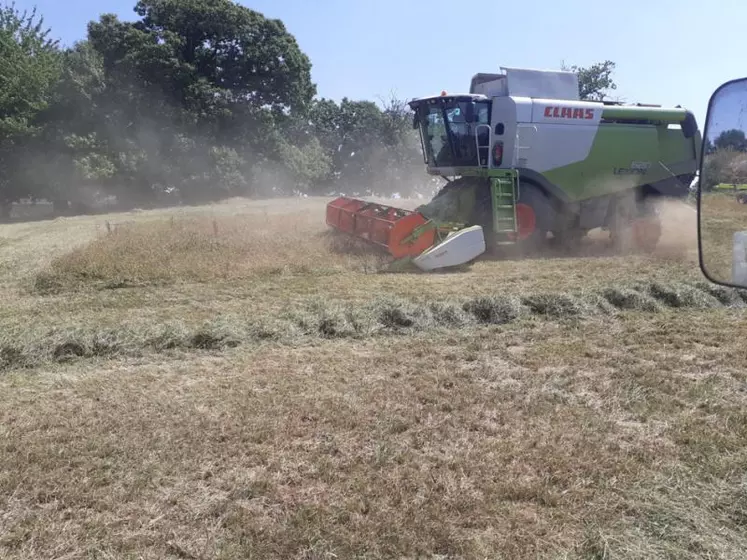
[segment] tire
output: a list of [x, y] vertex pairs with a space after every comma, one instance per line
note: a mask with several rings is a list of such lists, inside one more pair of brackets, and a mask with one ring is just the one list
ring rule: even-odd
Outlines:
[[[515, 246], [521, 253], [532, 253], [544, 247], [547, 240], [547, 234], [551, 229], [555, 214], [555, 210], [550, 200], [539, 187], [531, 183], [520, 183], [517, 203], [517, 215], [519, 223], [534, 222], [530, 232], [520, 233]], [[490, 182], [486, 181], [485, 185], [480, 185], [476, 198], [475, 212], [473, 216], [473, 222], [482, 226], [486, 233], [486, 243], [490, 252], [496, 248], [496, 236], [492, 234], [493, 218]]]
[[[461, 201], [457, 200], [457, 209], [450, 206], [449, 201], [440, 201], [455, 191], [459, 191], [463, 189], [473, 188], [479, 179], [468, 177], [461, 177], [449, 182], [440, 189], [430, 201], [415, 208], [415, 212], [420, 212], [428, 218], [438, 221], [467, 221], [462, 214]], [[467, 208], [465, 214], [473, 209]], [[468, 223], [467, 225], [473, 225]]]
[[524, 208], [533, 213], [534, 227], [529, 235], [521, 234], [516, 246], [523, 253], [529, 253], [544, 249], [547, 245], [547, 233], [552, 230], [557, 214], [549, 198], [539, 187], [529, 183], [525, 183], [520, 185], [517, 203], [517, 214]]
[[574, 254], [580, 247], [582, 239], [587, 235], [588, 231], [586, 230], [575, 228], [566, 228], [553, 231], [552, 247], [561, 254], [566, 255]]
[[634, 248], [634, 240], [632, 224], [636, 216], [636, 203], [629, 193], [618, 197], [613, 203], [612, 213], [609, 223], [610, 239], [613, 249], [616, 254], [627, 254]]
[[632, 193], [621, 196], [615, 201], [613, 213], [610, 222], [610, 236], [615, 253], [626, 254], [634, 252], [652, 253], [656, 248], [661, 235], [661, 220], [654, 200], [650, 197], [637, 201]]
[[635, 226], [635, 241], [637, 249], [645, 253], [653, 253], [656, 249], [662, 234], [661, 217], [658, 209], [655, 203], [655, 199], [647, 198], [639, 203], [639, 214]]

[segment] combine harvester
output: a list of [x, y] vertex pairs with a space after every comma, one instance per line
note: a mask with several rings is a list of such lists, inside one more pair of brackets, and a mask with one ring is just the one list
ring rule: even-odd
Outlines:
[[569, 72], [501, 68], [502, 74], [475, 74], [468, 94], [442, 95], [413, 100], [409, 104], [415, 113], [413, 127], [419, 131], [427, 173], [445, 178], [448, 184], [427, 204], [411, 211], [346, 197], [337, 198], [326, 206], [327, 225], [385, 248], [398, 261], [411, 262], [424, 271], [462, 265], [502, 246], [510, 246], [528, 255], [550, 242], [548, 235], [561, 247], [572, 248], [593, 228], [609, 230], [611, 240], [618, 250], [654, 250], [662, 232], [655, 201], [661, 197], [686, 199], [700, 159], [701, 135], [692, 112], [683, 108], [601, 101], [580, 101], [577, 74]]

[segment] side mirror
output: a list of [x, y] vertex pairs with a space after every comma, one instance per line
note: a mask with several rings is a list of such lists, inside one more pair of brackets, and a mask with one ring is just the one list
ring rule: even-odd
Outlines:
[[704, 130], [697, 190], [698, 234], [700, 269], [711, 282], [732, 287], [747, 288], [747, 195], [747, 110], [747, 77], [723, 83], [712, 95], [709, 102]]

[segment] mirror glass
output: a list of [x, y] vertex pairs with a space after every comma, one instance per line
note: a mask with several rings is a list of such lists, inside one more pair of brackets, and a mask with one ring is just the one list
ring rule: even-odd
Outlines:
[[704, 130], [704, 143], [698, 189], [700, 256], [702, 272], [713, 282], [747, 288], [747, 78], [726, 83], [713, 94], [709, 104], [707, 120]]

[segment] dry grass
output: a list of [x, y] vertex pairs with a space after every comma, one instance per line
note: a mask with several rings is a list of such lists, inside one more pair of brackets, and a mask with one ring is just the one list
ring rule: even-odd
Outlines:
[[99, 217], [0, 227], [0, 424], [0, 557], [5, 558], [578, 558], [741, 558], [745, 549], [747, 440], [744, 293], [707, 285], [697, 268], [693, 211], [669, 205], [664, 241], [655, 255], [611, 256], [597, 234], [574, 256], [518, 261], [480, 262], [461, 274], [372, 274], [379, 261], [353, 245], [331, 246], [323, 224], [324, 200], [287, 200], [261, 204], [236, 201], [207, 208], [110, 216], [109, 221], [129, 225], [108, 236]]
[[360, 243], [346, 236], [336, 235], [319, 227], [319, 217], [305, 213], [279, 216], [259, 215], [214, 217], [200, 216], [131, 224], [114, 228], [91, 243], [58, 257], [47, 270], [39, 273], [36, 284], [38, 290], [46, 293], [93, 285], [103, 288], [167, 284], [177, 282], [211, 282], [244, 279], [255, 276], [273, 276], [283, 274], [330, 274], [344, 270], [363, 271], [374, 270], [383, 257], [369, 251], [363, 251]]
[[747, 231], [747, 206], [737, 202], [734, 193], [717, 192], [704, 195], [701, 205], [702, 213], [701, 227], [703, 235], [703, 262], [711, 277], [720, 281], [727, 282], [732, 282], [732, 258], [733, 236], [737, 231]]
[[[605, 233], [595, 232], [572, 254], [552, 252], [543, 257], [529, 260], [501, 259], [495, 262], [481, 261], [466, 271], [422, 275], [415, 270], [394, 276], [386, 271], [387, 255], [360, 241], [330, 230], [323, 223], [324, 207], [316, 201], [306, 208], [280, 214], [252, 211], [231, 214], [175, 216], [163, 215], [158, 219], [133, 221], [70, 252], [56, 255], [53, 261], [36, 275], [35, 288], [38, 293], [48, 294], [85, 289], [118, 288], [135, 286], [201, 283], [229, 283], [250, 280], [257, 286], [266, 280], [270, 286], [278, 286], [278, 275], [289, 293], [297, 292], [300, 284], [322, 297], [331, 294], [348, 298], [368, 299], [371, 293], [392, 293], [407, 297], [424, 295], [428, 298], [467, 292], [489, 294], [494, 292], [493, 277], [499, 276], [504, 287], [512, 291], [558, 290], [575, 289], [580, 285], [601, 286], [617, 283], [625, 276], [665, 281], [673, 278], [698, 279], [694, 214], [691, 208], [683, 205], [670, 205], [663, 207], [669, 227], [656, 253], [652, 255], [633, 255], [623, 258], [612, 253]], [[406, 201], [403, 206], [415, 206], [414, 201]]]
[[419, 303], [400, 298], [378, 297], [365, 304], [343, 303], [312, 299], [302, 306], [287, 309], [272, 316], [243, 313], [225, 314], [199, 325], [182, 319], [160, 323], [144, 322], [122, 323], [110, 326], [68, 324], [51, 330], [44, 326], [20, 331], [0, 333], [0, 371], [35, 368], [41, 365], [93, 359], [140, 358], [156, 352], [173, 354], [193, 350], [222, 350], [239, 347], [255, 347], [269, 341], [288, 346], [302, 346], [326, 339], [366, 340], [375, 337], [427, 333], [442, 335], [458, 329], [550, 319], [572, 326], [581, 320], [618, 317], [621, 312], [663, 313], [671, 310], [744, 309], [747, 305], [747, 293], [716, 287], [707, 283], [660, 283], [654, 282], [623, 289], [613, 287], [598, 291], [588, 290], [575, 293], [539, 293], [523, 295], [503, 295], [456, 298]]
[[434, 340], [426, 337], [350, 343], [329, 342], [300, 349], [265, 348], [187, 361], [64, 367], [37, 378], [7, 377], [1, 395], [0, 549], [4, 558], [100, 557], [185, 558], [380, 558], [384, 557], [513, 558], [740, 558], [745, 547], [744, 467], [746, 438], [744, 323], [732, 316], [697, 313], [653, 320], [635, 315], [614, 323], [579, 325], [573, 332], [548, 322], [457, 333]]

